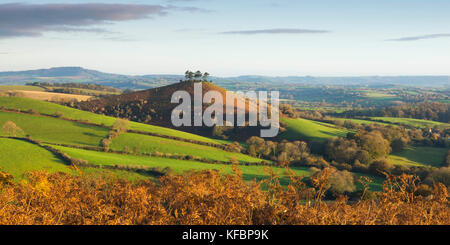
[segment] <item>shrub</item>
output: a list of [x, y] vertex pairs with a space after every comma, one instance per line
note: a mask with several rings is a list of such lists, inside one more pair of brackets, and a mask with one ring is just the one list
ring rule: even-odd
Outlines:
[[24, 133], [24, 131], [18, 126], [13, 122], [11, 121], [7, 121], [2, 127], [3, 131], [6, 135], [11, 137], [15, 137], [19, 135], [23, 135]]
[[391, 162], [389, 160], [385, 159], [380, 159], [371, 163], [369, 167], [369, 171], [374, 174], [377, 175], [385, 175], [382, 173], [390, 173], [390, 172], [393, 168], [393, 166]]
[[59, 118], [63, 118], [64, 116], [64, 114], [62, 112], [58, 111], [56, 111], [55, 114], [55, 116]]
[[346, 170], [342, 171], [336, 171], [331, 174], [329, 181], [329, 188], [332, 193], [337, 194], [343, 194], [347, 192], [353, 192], [356, 188], [356, 187], [354, 183], [354, 175]]
[[430, 185], [433, 185], [439, 182], [447, 186], [448, 188], [450, 185], [450, 167], [442, 167], [442, 168], [434, 170], [435, 171], [430, 172], [424, 182]]

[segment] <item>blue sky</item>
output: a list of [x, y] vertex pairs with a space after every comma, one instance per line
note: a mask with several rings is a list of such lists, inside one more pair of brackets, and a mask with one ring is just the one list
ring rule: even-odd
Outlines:
[[450, 75], [450, 1], [446, 0], [283, 0], [183, 0], [109, 1], [105, 0], [87, 1], [22, 1], [18, 3], [0, 0], [0, 71], [45, 68], [60, 66], [77, 66], [109, 72], [127, 74], [181, 74], [187, 69], [210, 71], [213, 75], [226, 76], [250, 74], [282, 76], [291, 75], [334, 76], [385, 75]]

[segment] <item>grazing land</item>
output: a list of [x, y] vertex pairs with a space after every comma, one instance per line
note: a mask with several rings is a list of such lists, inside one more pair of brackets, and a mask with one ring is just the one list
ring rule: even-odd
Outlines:
[[[229, 174], [233, 173], [231, 165], [219, 164], [213, 164], [195, 161], [182, 160], [159, 157], [138, 156], [129, 154], [116, 154], [94, 151], [58, 146], [52, 146], [76, 158], [88, 160], [89, 163], [100, 166], [109, 165], [140, 166], [156, 168], [169, 168], [178, 174], [193, 170], [198, 171], [212, 169], [221, 171], [224, 174]], [[242, 172], [244, 179], [248, 181], [255, 179], [260, 180], [267, 178], [268, 174], [263, 166], [241, 166], [238, 167]], [[296, 175], [307, 177], [311, 175], [307, 168], [298, 167], [292, 169]], [[288, 182], [288, 178], [282, 176], [285, 171], [283, 168], [275, 167], [271, 168], [274, 172], [282, 177], [281, 180], [285, 186]]]
[[446, 123], [439, 122], [427, 120], [419, 119], [407, 118], [403, 118], [383, 117], [374, 117], [371, 119], [388, 123], [394, 123], [402, 125], [410, 126], [412, 127], [425, 128], [442, 127], [450, 127], [450, 124]]
[[444, 163], [445, 156], [449, 150], [445, 148], [429, 147], [414, 147], [412, 146], [405, 149], [404, 151], [390, 155], [389, 158], [392, 162], [394, 164], [410, 166], [426, 166], [441, 167]]
[[74, 171], [69, 168], [66, 163], [52, 153], [34, 144], [22, 140], [12, 139], [0, 138], [0, 170], [9, 173], [18, 179], [16, 180], [22, 179], [23, 175], [27, 172], [39, 170], [44, 170], [50, 172], [60, 172], [73, 173]]
[[346, 130], [337, 128], [335, 125], [324, 123], [314, 121], [300, 118], [297, 119], [281, 119], [281, 123], [282, 122], [287, 124], [286, 132], [280, 135], [282, 138], [290, 140], [305, 140], [318, 141], [322, 142], [330, 138], [334, 137], [345, 136], [347, 132]]
[[223, 150], [212, 147], [174, 140], [151, 136], [128, 133], [127, 133], [121, 135], [112, 142], [111, 147], [113, 150], [122, 151], [127, 147], [129, 149], [137, 149], [139, 153], [144, 153], [159, 152], [175, 154], [182, 154], [201, 157], [211, 160], [223, 161], [228, 162], [233, 157], [240, 161], [247, 162], [261, 162], [261, 159], [255, 158], [244, 154], [227, 152]]

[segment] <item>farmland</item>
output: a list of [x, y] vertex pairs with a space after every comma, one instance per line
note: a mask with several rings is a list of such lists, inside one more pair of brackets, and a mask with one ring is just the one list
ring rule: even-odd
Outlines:
[[393, 164], [411, 166], [428, 166], [439, 167], [443, 165], [445, 156], [448, 150], [448, 149], [444, 148], [428, 147], [409, 147], [401, 152], [390, 155], [389, 158]]
[[49, 172], [74, 172], [69, 169], [65, 162], [60, 159], [50, 152], [38, 146], [25, 141], [13, 139], [0, 138], [0, 170], [7, 172], [20, 179], [24, 173], [36, 170], [45, 170]]
[[297, 119], [281, 119], [281, 123], [282, 122], [287, 124], [287, 131], [281, 135], [282, 138], [292, 140], [307, 140], [318, 141], [322, 142], [329, 138], [343, 136], [345, 136], [347, 132], [346, 130], [336, 128], [334, 125], [325, 123], [318, 122], [300, 118]]
[[421, 119], [405, 118], [382, 117], [372, 117], [371, 119], [388, 123], [392, 123], [409, 126], [413, 127], [424, 128], [442, 127], [450, 127], [450, 124], [433, 121], [425, 120]]
[[[0, 105], [7, 109], [19, 109], [25, 111], [33, 110], [38, 113], [49, 115], [53, 115], [60, 113], [66, 118], [74, 120], [78, 120], [106, 126], [112, 126], [116, 119], [112, 117], [91, 113], [44, 101], [38, 101], [26, 98], [6, 97], [0, 96]], [[130, 122], [130, 129], [135, 130], [163, 135], [167, 136], [171, 136], [210, 143], [222, 144], [223, 141], [208, 138], [172, 129], [134, 122]]]
[[[90, 163], [98, 166], [111, 165], [137, 166], [165, 168], [169, 167], [178, 174], [181, 174], [186, 171], [195, 170], [197, 171], [211, 169], [218, 170], [225, 174], [230, 174], [233, 172], [230, 165], [218, 164], [211, 164], [195, 161], [190, 161], [164, 158], [160, 157], [151, 157], [108, 153], [57, 146], [52, 146], [66, 153], [75, 158], [84, 159]], [[258, 166], [239, 166], [243, 174], [244, 180], [252, 180], [255, 178], [259, 180], [266, 178], [268, 175], [264, 167]], [[308, 177], [310, 173], [307, 168], [292, 168], [296, 175], [301, 176]], [[274, 172], [282, 176], [285, 170], [281, 168], [277, 168], [273, 167]], [[287, 184], [287, 179], [283, 177], [283, 184]]]
[[212, 160], [224, 161], [228, 162], [232, 156], [241, 161], [248, 162], [260, 162], [261, 159], [251, 157], [243, 154], [227, 152], [216, 148], [195, 144], [157, 137], [137, 134], [126, 133], [121, 135], [113, 141], [111, 146], [112, 150], [123, 151], [126, 146], [131, 150], [137, 147], [138, 153], [144, 153], [159, 152], [175, 154], [176, 153], [196, 156]]

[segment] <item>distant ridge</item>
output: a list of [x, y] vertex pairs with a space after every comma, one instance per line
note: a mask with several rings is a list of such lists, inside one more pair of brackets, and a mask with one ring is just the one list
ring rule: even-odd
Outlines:
[[[65, 82], [92, 83], [124, 89], [146, 89], [164, 86], [175, 83], [184, 78], [184, 75], [152, 75], [134, 76], [106, 73], [94, 70], [85, 69], [81, 67], [53, 67], [55, 68], [21, 71], [14, 71], [0, 72], [0, 85], [21, 85], [30, 82]], [[450, 76], [366, 76], [344, 77], [323, 77], [301, 76], [292, 76], [276, 77], [252, 75], [244, 75], [246, 76], [228, 77], [212, 77], [213, 81], [220, 86], [227, 88], [232, 86], [237, 83], [268, 83], [291, 84], [330, 85], [392, 85], [415, 86], [424, 86], [435, 87], [450, 86]]]

